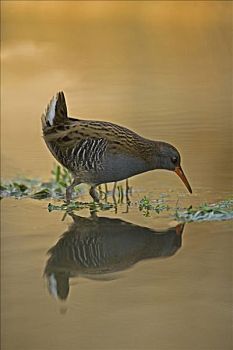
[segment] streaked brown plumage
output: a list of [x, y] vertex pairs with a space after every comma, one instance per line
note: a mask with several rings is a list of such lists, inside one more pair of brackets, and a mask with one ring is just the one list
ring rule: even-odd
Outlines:
[[114, 182], [125, 179], [137, 174], [154, 169], [164, 169], [176, 171], [191, 193], [191, 188], [180, 166], [180, 156], [177, 150], [173, 146], [163, 142], [149, 140], [124, 127], [109, 122], [89, 120], [81, 120], [68, 117], [65, 99], [63, 92], [59, 92], [50, 102], [45, 112], [42, 116], [42, 121], [43, 135], [48, 148], [56, 159], [71, 172], [74, 178], [72, 185], [67, 188], [66, 196], [67, 202], [71, 199], [73, 188], [80, 183], [87, 183], [91, 185], [90, 193], [94, 200], [98, 202], [98, 197], [95, 187], [103, 183]]

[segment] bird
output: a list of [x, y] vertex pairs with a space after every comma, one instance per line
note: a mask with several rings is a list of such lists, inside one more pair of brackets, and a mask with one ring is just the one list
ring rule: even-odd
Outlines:
[[78, 119], [68, 116], [67, 107], [64, 92], [60, 91], [51, 99], [46, 109], [41, 118], [42, 123], [43, 137], [48, 148], [57, 161], [63, 166], [69, 170], [73, 177], [73, 182], [66, 189], [66, 202], [70, 203], [75, 186], [84, 183], [91, 185], [89, 193], [95, 202], [99, 202], [99, 197], [96, 187], [102, 184], [124, 180], [138, 174], [157, 169], [163, 169], [175, 172], [181, 179], [191, 194], [192, 192], [191, 187], [181, 167], [181, 156], [177, 149], [171, 144], [161, 141], [155, 141], [143, 137], [125, 127], [109, 122], [103, 121]]
[[157, 230], [142, 226], [137, 225], [118, 218], [98, 217], [99, 216], [82, 217], [69, 212], [73, 222], [53, 247], [49, 249], [48, 253], [49, 257], [44, 270], [44, 275], [47, 279], [48, 289], [51, 295], [61, 300], [67, 299], [70, 287], [70, 279], [74, 277], [84, 277], [90, 279], [95, 279], [102, 281], [118, 278], [117, 272], [123, 271], [131, 267], [138, 262], [148, 259], [168, 258], [174, 255], [182, 246], [182, 236], [185, 224], [181, 223], [175, 225], [164, 230]]

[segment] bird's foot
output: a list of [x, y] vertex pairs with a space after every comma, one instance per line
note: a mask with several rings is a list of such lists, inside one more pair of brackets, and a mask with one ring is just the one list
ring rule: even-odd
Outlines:
[[71, 203], [72, 199], [72, 195], [73, 193], [74, 187], [80, 184], [80, 181], [77, 181], [79, 180], [75, 178], [71, 184], [71, 185], [66, 188], [66, 194], [65, 198], [66, 200], [65, 202], [67, 205]]
[[66, 189], [66, 194], [65, 198], [66, 200], [65, 202], [67, 205], [70, 204], [71, 200], [72, 200], [72, 196], [73, 186], [71, 185], [72, 186], [68, 186]]
[[94, 202], [99, 203], [100, 199], [99, 198], [98, 192], [96, 191], [95, 186], [92, 186], [89, 192], [94, 201]]

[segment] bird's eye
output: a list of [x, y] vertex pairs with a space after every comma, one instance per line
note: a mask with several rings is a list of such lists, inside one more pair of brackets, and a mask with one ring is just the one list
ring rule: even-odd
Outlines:
[[175, 164], [177, 163], [178, 158], [175, 156], [171, 158], [172, 163]]

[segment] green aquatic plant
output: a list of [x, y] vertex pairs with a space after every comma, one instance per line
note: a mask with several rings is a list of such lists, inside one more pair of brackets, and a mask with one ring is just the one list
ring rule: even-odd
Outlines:
[[49, 189], [45, 188], [41, 190], [32, 194], [30, 197], [34, 199], [42, 199], [49, 198], [51, 195], [51, 191]]
[[169, 210], [169, 206], [165, 203], [164, 199], [162, 198], [155, 200], [151, 201], [145, 196], [138, 202], [139, 210], [143, 212], [143, 215], [148, 217], [152, 211], [153, 211], [159, 214], [161, 212], [165, 210]]
[[[18, 198], [29, 197], [35, 199], [41, 199], [50, 198], [59, 199], [63, 199], [65, 196], [66, 187], [71, 184], [72, 178], [68, 171], [64, 168], [59, 165], [55, 165], [52, 171], [51, 170], [52, 177], [49, 181], [43, 182], [38, 179], [18, 178], [12, 181], [5, 181], [2, 183], [0, 188], [1, 198], [10, 197]], [[82, 191], [81, 186], [75, 189], [78, 193]]]
[[233, 219], [233, 199], [228, 199], [228, 200], [217, 202], [219, 203], [208, 204], [204, 204], [196, 208], [192, 208], [192, 206], [191, 205], [188, 209], [182, 210], [176, 210], [175, 215], [175, 216], [178, 221], [187, 222], [213, 221]]
[[8, 197], [13, 196], [11, 197], [20, 198], [24, 196], [28, 196], [29, 191], [29, 187], [24, 183], [15, 181], [11, 183], [5, 183], [1, 184], [0, 188], [1, 194], [1, 198]]
[[55, 165], [52, 171], [51, 172], [53, 176], [52, 181], [55, 184], [63, 188], [65, 188], [71, 184], [72, 182], [72, 177], [71, 175], [66, 168], [62, 167], [59, 165]]

